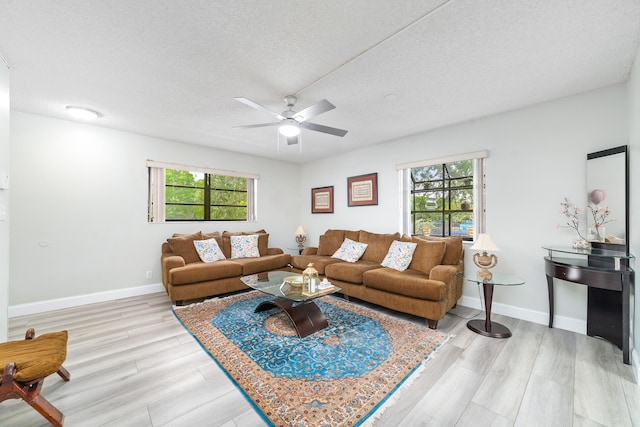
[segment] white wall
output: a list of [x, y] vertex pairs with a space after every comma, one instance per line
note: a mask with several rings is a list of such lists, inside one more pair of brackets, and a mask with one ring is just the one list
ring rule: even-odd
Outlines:
[[[8, 324], [7, 320], [8, 312], [9, 280], [9, 266], [10, 262], [9, 249], [9, 239], [10, 233], [9, 223], [10, 219], [8, 214], [9, 210], [9, 190], [0, 190], [0, 216], [2, 211], [7, 213], [6, 217], [0, 221], [0, 342], [6, 341], [8, 334]], [[9, 71], [0, 53], [0, 173], [9, 173], [10, 169], [10, 132], [9, 127], [10, 123], [9, 116], [10, 112], [9, 89]]]
[[[487, 228], [501, 248], [498, 270], [525, 278], [525, 286], [496, 289], [493, 310], [546, 324], [548, 308], [542, 244], [569, 244], [575, 237], [570, 230], [558, 229], [560, 202], [565, 196], [584, 204], [587, 153], [628, 143], [628, 87], [624, 84], [432, 131], [300, 166], [296, 165], [16, 112], [12, 112], [12, 173], [11, 272], [10, 305], [14, 305], [160, 283], [159, 259], [160, 243], [173, 232], [189, 232], [201, 228], [208, 230], [268, 229], [272, 246], [292, 247], [295, 226], [302, 223], [309, 234], [307, 243], [312, 246], [327, 228], [347, 228], [386, 232], [400, 230], [399, 182], [395, 164], [485, 149], [489, 151], [487, 162]], [[259, 185], [259, 220], [256, 224], [216, 223], [200, 226], [188, 223], [150, 224], [146, 222], [147, 177], [144, 162], [148, 159], [200, 165], [261, 174]], [[586, 287], [561, 281], [556, 286], [556, 327], [581, 331], [586, 319]], [[365, 207], [347, 207], [346, 177], [377, 171], [379, 183], [379, 205]], [[310, 189], [334, 185], [334, 214], [310, 214]], [[477, 287], [466, 284], [463, 299], [477, 301]], [[631, 155], [632, 169], [639, 161], [637, 127]], [[631, 241], [638, 245], [640, 225], [632, 221]], [[634, 97], [636, 108], [638, 79], [636, 66]], [[146, 270], [154, 271], [154, 279], [145, 279]]]
[[[298, 212], [290, 207], [299, 204], [299, 194], [290, 188], [298, 181], [300, 167], [294, 164], [137, 135], [69, 121], [53, 119], [13, 111], [11, 119], [12, 203], [10, 281], [10, 305], [17, 305], [161, 283], [160, 256], [161, 243], [174, 232], [180, 232], [266, 229], [270, 234], [270, 246], [285, 248], [294, 244], [295, 229], [298, 224]], [[225, 222], [148, 224], [147, 219], [147, 159], [172, 162], [259, 174], [258, 191], [258, 221], [254, 223]], [[153, 279], [146, 279], [147, 270], [153, 271]]]
[[[302, 206], [306, 206], [300, 221], [309, 233], [309, 243], [317, 243], [318, 235], [328, 228], [364, 229], [383, 232], [400, 231], [399, 182], [395, 164], [487, 149], [490, 153], [486, 163], [487, 189], [487, 229], [501, 249], [497, 270], [517, 275], [527, 280], [524, 286], [496, 289], [494, 296], [494, 310], [544, 323], [548, 320], [548, 297], [543, 258], [546, 253], [541, 247], [546, 244], [570, 244], [575, 237], [570, 230], [555, 228], [562, 219], [559, 214], [561, 200], [566, 197], [584, 205], [586, 190], [586, 153], [627, 143], [626, 85], [618, 85], [608, 88], [440, 129], [420, 134], [306, 165], [301, 180]], [[561, 281], [556, 287], [556, 326], [574, 330], [586, 329], [586, 287]], [[347, 176], [378, 172], [379, 188], [379, 206], [347, 207], [346, 182]], [[334, 214], [310, 214], [310, 188], [334, 185]], [[465, 284], [464, 298], [478, 298], [477, 287]]]
[[[640, 186], [640, 50], [639, 48], [629, 80], [628, 87], [629, 94], [628, 119], [629, 123], [630, 167], [630, 250], [636, 257], [640, 257], [640, 214], [640, 197], [638, 197]], [[640, 294], [638, 285], [636, 285], [635, 302], [635, 310], [634, 347], [636, 350], [640, 348]], [[635, 264], [636, 270], [640, 265], [636, 260]]]

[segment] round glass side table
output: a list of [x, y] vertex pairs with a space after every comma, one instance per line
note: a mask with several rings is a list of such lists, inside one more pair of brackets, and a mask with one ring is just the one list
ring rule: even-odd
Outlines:
[[515, 276], [496, 273], [493, 273], [491, 280], [485, 280], [476, 276], [475, 273], [469, 273], [465, 272], [464, 274], [458, 272], [458, 276], [468, 281], [483, 285], [486, 319], [475, 319], [471, 320], [467, 323], [467, 327], [471, 330], [477, 333], [488, 337], [497, 338], [507, 338], [512, 335], [511, 331], [505, 326], [496, 322], [492, 322], [490, 318], [494, 285], [503, 286], [512, 286], [521, 285], [525, 283], [522, 279]]

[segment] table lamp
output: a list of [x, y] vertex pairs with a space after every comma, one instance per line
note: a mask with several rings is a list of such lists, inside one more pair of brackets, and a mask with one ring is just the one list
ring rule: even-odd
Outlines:
[[298, 226], [295, 233], [296, 233], [296, 240], [299, 249], [302, 249], [306, 240], [306, 233], [303, 227], [304, 226]]
[[480, 233], [470, 249], [475, 250], [482, 251], [482, 254], [476, 252], [473, 257], [473, 262], [481, 269], [477, 272], [477, 276], [485, 281], [488, 281], [492, 279], [492, 274], [488, 269], [495, 267], [497, 264], [498, 258], [493, 254], [489, 255], [486, 251], [498, 251], [500, 250], [494, 242], [490, 234]]

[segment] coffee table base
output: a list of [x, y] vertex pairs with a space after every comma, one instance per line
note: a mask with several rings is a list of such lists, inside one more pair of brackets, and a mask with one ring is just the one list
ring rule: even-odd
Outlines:
[[501, 324], [491, 321], [489, 330], [487, 330], [486, 325], [486, 320], [475, 319], [470, 321], [466, 324], [468, 328], [473, 331], [484, 336], [495, 338], [507, 338], [512, 336], [511, 331], [505, 326]]
[[275, 307], [281, 308], [287, 314], [295, 328], [300, 338], [303, 338], [328, 327], [328, 321], [318, 306], [312, 300], [304, 303], [300, 303], [296, 305], [289, 299], [277, 297], [277, 298], [260, 303], [253, 312], [260, 312], [268, 310]]

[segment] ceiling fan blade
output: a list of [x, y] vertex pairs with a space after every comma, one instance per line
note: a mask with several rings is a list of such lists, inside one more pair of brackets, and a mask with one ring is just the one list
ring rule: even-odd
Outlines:
[[264, 127], [277, 126], [281, 123], [278, 122], [272, 122], [268, 123], [256, 124], [250, 125], [236, 126], [232, 127], [235, 129], [246, 128], [253, 128]]
[[265, 107], [246, 98], [240, 97], [236, 97], [235, 99], [244, 104], [253, 108], [267, 113], [274, 116], [280, 120], [283, 120], [285, 117], [277, 113], [272, 111]]
[[300, 122], [303, 122], [313, 117], [336, 108], [334, 105], [325, 99], [324, 99], [296, 113], [293, 118]]
[[294, 145], [299, 143], [299, 135], [295, 135], [297, 136], [287, 137], [287, 144], [290, 145]]
[[314, 131], [330, 134], [336, 136], [342, 137], [346, 135], [349, 131], [340, 129], [312, 123], [306, 122], [302, 122], [304, 123], [300, 123], [300, 127]]

